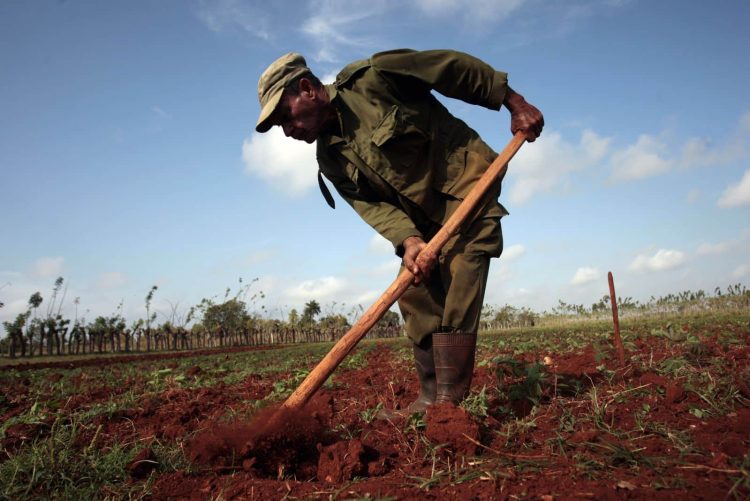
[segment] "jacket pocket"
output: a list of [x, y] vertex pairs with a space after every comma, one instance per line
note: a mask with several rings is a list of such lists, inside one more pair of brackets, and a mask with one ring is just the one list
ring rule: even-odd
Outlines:
[[451, 197], [459, 199], [463, 198], [462, 194], [456, 192], [456, 188], [458, 181], [465, 175], [467, 160], [470, 152], [464, 147], [460, 147], [445, 155], [441, 168], [436, 169], [435, 175], [433, 179], [433, 189], [445, 194], [451, 195]]
[[399, 107], [394, 104], [372, 131], [371, 141], [389, 160], [391, 164], [395, 166], [400, 165], [408, 168], [418, 161], [425, 161], [424, 155], [427, 151], [428, 135], [408, 119]]

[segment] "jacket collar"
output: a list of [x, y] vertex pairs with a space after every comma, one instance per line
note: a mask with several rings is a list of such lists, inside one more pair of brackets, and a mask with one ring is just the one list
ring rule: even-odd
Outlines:
[[[338, 90], [334, 84], [323, 85], [325, 90], [328, 95], [329, 100], [335, 109], [341, 130], [344, 131], [344, 121], [342, 117], [342, 112], [345, 106], [341, 99], [338, 98]], [[317, 139], [321, 146], [326, 148], [346, 141], [344, 138], [333, 134], [324, 134]]]

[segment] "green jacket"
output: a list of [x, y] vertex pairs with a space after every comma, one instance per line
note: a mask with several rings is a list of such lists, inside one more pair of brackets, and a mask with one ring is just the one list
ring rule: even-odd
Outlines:
[[[321, 172], [333, 183], [339, 193], [367, 223], [392, 243], [400, 256], [402, 240], [414, 235], [430, 238], [452, 213], [497, 155], [467, 124], [455, 117], [432, 95], [431, 91], [496, 110], [500, 109], [507, 87], [507, 74], [495, 70], [485, 63], [464, 53], [443, 50], [417, 51], [404, 49], [379, 53], [346, 66], [338, 75], [334, 84], [325, 86], [332, 103], [338, 113], [342, 136], [323, 134], [317, 140], [317, 158]], [[499, 180], [496, 189], [479, 212], [484, 217], [501, 217], [508, 213], [497, 201], [501, 187]]]

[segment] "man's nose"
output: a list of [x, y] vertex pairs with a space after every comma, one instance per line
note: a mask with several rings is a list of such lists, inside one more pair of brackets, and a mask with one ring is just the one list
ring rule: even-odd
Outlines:
[[292, 128], [290, 124], [289, 123], [285, 123], [281, 125], [284, 132], [284, 134], [288, 137], [292, 136], [291, 135]]

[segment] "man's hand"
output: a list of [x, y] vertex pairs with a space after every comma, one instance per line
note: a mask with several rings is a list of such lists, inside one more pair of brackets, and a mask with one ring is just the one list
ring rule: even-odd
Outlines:
[[544, 119], [542, 113], [534, 106], [526, 102], [523, 96], [508, 88], [503, 104], [507, 107], [511, 114], [511, 131], [514, 135], [519, 131], [523, 131], [526, 135], [526, 140], [531, 143], [541, 134], [544, 124]]
[[418, 284], [430, 276], [430, 272], [435, 265], [437, 260], [437, 256], [424, 253], [420, 254], [427, 244], [419, 236], [412, 236], [405, 239], [403, 243], [404, 251], [403, 262], [404, 266], [414, 274], [415, 278], [414, 283]]

